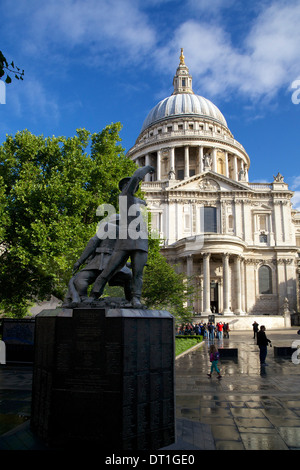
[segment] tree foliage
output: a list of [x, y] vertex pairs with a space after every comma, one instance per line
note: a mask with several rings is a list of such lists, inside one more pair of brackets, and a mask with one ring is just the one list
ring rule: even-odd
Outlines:
[[24, 70], [22, 70], [16, 66], [15, 65], [13, 61], [9, 63], [6, 58], [3, 54], [1, 50], [0, 52], [0, 80], [6, 73], [6, 77], [4, 81], [8, 84], [12, 82], [11, 75], [10, 77], [9, 73], [13, 73], [15, 78], [18, 80], [23, 80], [24, 72]]
[[[64, 298], [75, 261], [79, 258], [89, 239], [94, 236], [100, 219], [97, 215], [97, 208], [104, 203], [113, 205], [118, 212], [119, 180], [135, 171], [136, 165], [124, 155], [124, 151], [120, 144], [119, 132], [121, 128], [120, 122], [108, 126], [99, 133], [92, 134], [84, 129], [79, 129], [72, 138], [35, 136], [26, 130], [18, 133], [14, 136], [7, 136], [6, 140], [0, 147], [0, 312], [20, 317], [27, 313], [30, 304], [47, 299], [51, 294], [61, 299]], [[148, 264], [144, 272], [143, 300], [149, 307], [168, 310], [177, 317], [188, 321], [191, 316], [191, 310], [186, 304], [191, 293], [183, 275], [177, 274], [160, 253], [159, 240], [150, 238]]]
[[118, 123], [107, 126], [103, 131], [93, 134], [84, 129], [77, 130], [77, 134], [72, 138], [35, 136], [26, 130], [18, 133], [13, 137], [9, 135], [0, 148], [0, 249], [2, 253], [0, 257], [0, 307], [4, 312], [22, 316], [27, 310], [29, 303], [47, 298], [50, 294], [63, 298], [67, 283], [71, 276], [72, 267], [91, 236], [95, 234], [99, 218], [96, 214], [97, 207], [103, 203], [108, 203], [118, 207], [118, 181], [123, 177], [132, 174], [136, 167], [134, 163], [125, 157], [120, 142], [119, 132], [122, 126]]

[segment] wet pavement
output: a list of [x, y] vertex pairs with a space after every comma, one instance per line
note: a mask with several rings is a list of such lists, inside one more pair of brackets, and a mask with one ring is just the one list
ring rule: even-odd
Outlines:
[[[219, 363], [222, 379], [218, 379], [215, 371], [210, 379], [207, 374], [210, 370], [208, 348], [210, 343], [207, 339], [202, 346], [176, 360], [176, 413], [177, 419], [191, 428], [191, 422], [207, 432], [207, 443], [197, 441], [197, 433], [189, 432], [189, 442], [197, 448], [203, 449], [232, 450], [283, 450], [300, 449], [300, 364], [293, 363], [291, 357], [274, 357], [274, 346], [292, 346], [293, 341], [300, 341], [296, 328], [283, 331], [271, 330], [266, 332], [268, 338], [272, 340], [273, 348], [268, 347], [267, 366], [260, 367], [258, 347], [251, 331], [230, 332], [230, 339], [213, 340], [219, 348], [238, 348], [238, 358], [222, 358]], [[178, 439], [185, 435], [178, 429]], [[300, 359], [300, 354], [296, 358]]]
[[[207, 340], [199, 347], [177, 359], [175, 364], [176, 376], [176, 420], [177, 436], [176, 443], [163, 450], [300, 450], [300, 364], [293, 363], [290, 357], [274, 357], [274, 348], [268, 348], [267, 366], [260, 367], [258, 349], [251, 331], [232, 331], [229, 339], [213, 340], [219, 348], [238, 348], [238, 358], [224, 358], [219, 361], [222, 379], [218, 380], [215, 371], [211, 379], [207, 375], [210, 369], [208, 350], [210, 342]], [[0, 450], [43, 450], [47, 448], [33, 436], [29, 428], [31, 396], [32, 367], [28, 365], [8, 365], [0, 365]], [[293, 341], [300, 341], [296, 327], [282, 331], [272, 330], [266, 332], [273, 345], [291, 347]]]

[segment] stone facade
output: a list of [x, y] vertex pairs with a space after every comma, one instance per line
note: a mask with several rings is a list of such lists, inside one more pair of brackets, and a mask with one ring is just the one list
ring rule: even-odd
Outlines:
[[234, 139], [221, 112], [208, 100], [192, 93], [192, 79], [181, 52], [180, 63], [173, 81], [175, 93], [156, 105], [148, 115], [135, 144], [127, 154], [140, 166], [151, 164], [156, 168], [156, 173], [149, 175], [143, 185], [149, 209], [152, 215], [152, 228], [159, 233], [163, 241], [162, 252], [170, 263], [176, 264], [178, 269], [186, 273], [195, 285], [197, 294], [194, 300], [194, 311], [207, 316], [211, 311], [227, 315], [241, 315], [254, 314], [283, 315], [283, 303], [287, 297], [290, 311], [298, 311], [298, 258], [300, 250], [300, 213], [292, 209], [291, 199], [293, 194], [279, 172], [270, 183], [250, 183], [249, 176], [250, 159], [242, 145]]

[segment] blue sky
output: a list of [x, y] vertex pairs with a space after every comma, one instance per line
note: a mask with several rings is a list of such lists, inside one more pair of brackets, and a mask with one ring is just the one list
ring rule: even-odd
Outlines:
[[121, 121], [123, 128], [121, 135], [123, 147], [127, 150], [133, 146], [148, 112], [159, 101], [172, 93], [172, 80], [179, 62], [180, 47], [184, 48], [185, 60], [193, 77], [193, 91], [216, 104], [224, 115], [232, 134], [245, 148], [251, 160], [249, 173], [250, 181], [273, 182], [273, 176], [280, 172], [295, 194], [295, 205], [300, 207], [300, 102], [300, 41], [300, 2], [292, 0], [77, 0], [0, 0], [0, 48], [6, 57], [25, 70], [24, 82], [15, 81], [6, 87], [6, 104], [0, 105], [0, 144], [5, 140], [5, 136], [26, 128], [33, 134], [73, 136], [78, 128], [85, 128], [93, 132], [101, 131], [108, 123]]

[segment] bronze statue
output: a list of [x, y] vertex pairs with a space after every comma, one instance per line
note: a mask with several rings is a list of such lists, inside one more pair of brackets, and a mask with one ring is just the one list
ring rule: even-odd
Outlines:
[[[95, 282], [95, 281], [106, 266], [114, 250], [117, 238], [108, 237], [100, 238], [97, 234], [89, 240], [85, 249], [73, 268], [73, 276], [69, 282], [68, 291], [64, 303], [64, 307], [73, 307], [82, 302], [89, 302], [88, 293], [88, 287]], [[123, 266], [112, 278], [109, 284], [113, 286], [123, 286], [125, 297], [127, 301], [131, 301], [131, 291], [130, 284], [132, 277], [131, 271], [128, 266]], [[111, 233], [115, 233], [118, 237], [119, 221], [119, 215], [115, 214], [105, 223], [106, 229], [102, 232], [107, 232], [111, 229]], [[86, 263], [84, 268], [77, 272], [80, 267]]]
[[[123, 178], [119, 183], [121, 193], [119, 197], [120, 207], [120, 215], [116, 215], [106, 222], [109, 231], [109, 224], [115, 224], [114, 229], [109, 233], [116, 233], [115, 237], [106, 237], [102, 238], [97, 235], [91, 238], [87, 246], [79, 259], [74, 265], [73, 276], [69, 283], [69, 287], [64, 306], [71, 308], [79, 303], [88, 304], [101, 302], [101, 297], [107, 283], [111, 285], [123, 286], [126, 302], [123, 306], [138, 308], [143, 307], [141, 303], [141, 295], [143, 279], [143, 271], [147, 261], [148, 253], [148, 228], [147, 223], [142, 216], [141, 205], [146, 205], [145, 201], [138, 198], [135, 195], [141, 181], [147, 173], [153, 173], [155, 169], [151, 166], [145, 166], [136, 170], [132, 177]], [[87, 265], [82, 270], [76, 274], [77, 269], [87, 261]], [[90, 296], [88, 298], [88, 287], [93, 284]], [[130, 269], [126, 263], [130, 257]]]
[[[110, 281], [117, 272], [124, 267], [129, 257], [131, 260], [132, 278], [131, 285], [131, 306], [135, 308], [142, 308], [141, 298], [143, 270], [147, 262], [148, 250], [148, 229], [147, 224], [142, 224], [141, 213], [131, 211], [135, 206], [136, 210], [141, 204], [146, 206], [146, 202], [136, 197], [135, 194], [139, 187], [139, 183], [147, 173], [153, 173], [155, 169], [151, 166], [145, 166], [136, 170], [132, 177], [128, 177], [121, 180], [119, 184], [119, 189], [121, 190], [120, 201], [120, 207], [126, 205], [126, 212], [123, 210], [120, 217], [120, 225], [127, 232], [122, 234], [120, 229], [119, 237], [116, 242], [113, 253], [107, 265], [95, 282], [91, 294], [93, 300], [98, 299], [103, 293], [106, 283]], [[137, 215], [140, 221], [140, 231], [136, 232], [130, 227], [135, 225], [135, 220], [137, 220]]]

